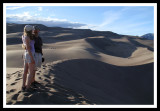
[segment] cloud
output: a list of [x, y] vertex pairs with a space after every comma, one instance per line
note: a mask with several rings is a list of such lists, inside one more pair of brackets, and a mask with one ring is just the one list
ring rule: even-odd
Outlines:
[[6, 9], [9, 10], [13, 10], [25, 7], [26, 6], [7, 6]]
[[38, 10], [41, 11], [44, 9], [42, 7], [38, 7]]
[[30, 12], [24, 12], [21, 14], [10, 14], [6, 15], [6, 18], [7, 22], [14, 22], [15, 20], [15, 22], [19, 20], [22, 21], [24, 21], [30, 19], [32, 16], [28, 13]]
[[154, 21], [148, 18], [152, 17], [152, 11], [148, 12], [140, 7], [124, 7], [119, 10], [107, 10], [107, 11], [103, 13], [103, 20], [99, 25], [95, 25], [97, 26], [91, 28], [92, 30], [107, 31], [112, 31], [116, 33], [130, 35], [141, 35], [147, 33], [147, 31], [154, 29], [151, 27]]
[[35, 13], [34, 16], [40, 16], [40, 14]]
[[104, 13], [105, 17], [104, 16], [104, 21], [103, 21], [101, 25], [100, 23], [100, 27], [102, 27], [106, 25], [110, 24], [114, 22], [120, 18], [121, 14], [120, 12], [115, 13], [114, 11], [108, 11]]
[[78, 28], [87, 26], [86, 24], [75, 22], [68, 21], [67, 19], [61, 19], [49, 17], [41, 17], [37, 15], [39, 14], [35, 14], [32, 16], [29, 12], [25, 12], [21, 14], [10, 14], [6, 15], [6, 19], [7, 23], [12, 23], [27, 24], [41, 24], [45, 25], [49, 27], [57, 27], [72, 28]]
[[103, 15], [103, 19], [102, 23], [92, 28], [95, 30], [104, 30], [105, 32], [106, 28], [107, 27], [111, 27], [111, 25], [113, 25], [117, 20], [118, 22], [119, 18], [120, 20], [123, 14], [127, 9], [128, 8], [122, 8], [122, 9], [117, 11], [113, 10], [109, 10], [104, 12]]

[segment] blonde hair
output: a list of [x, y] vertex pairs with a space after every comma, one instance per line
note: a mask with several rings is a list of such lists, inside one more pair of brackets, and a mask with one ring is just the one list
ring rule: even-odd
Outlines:
[[28, 36], [32, 41], [33, 39], [32, 29], [31, 31], [26, 31], [25, 27], [24, 29], [24, 33], [23, 34], [24, 36]]

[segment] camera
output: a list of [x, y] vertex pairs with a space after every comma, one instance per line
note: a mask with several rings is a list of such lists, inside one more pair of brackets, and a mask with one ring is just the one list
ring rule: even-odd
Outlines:
[[42, 62], [46, 61], [45, 60], [42, 56]]

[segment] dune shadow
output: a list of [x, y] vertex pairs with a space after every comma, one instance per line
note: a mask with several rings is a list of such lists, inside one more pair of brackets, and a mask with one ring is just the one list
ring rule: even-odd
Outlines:
[[143, 104], [153, 104], [153, 80], [153, 63], [145, 64], [146, 65], [132, 66], [126, 66], [124, 67], [116, 66], [98, 61], [97, 60], [87, 59], [75, 59], [73, 60], [69, 60], [52, 66], [50, 73], [54, 73], [55, 80], [54, 78], [55, 83], [62, 85], [64, 87], [69, 88], [78, 93], [82, 94], [91, 101], [96, 104], [111, 104], [115, 105], [120, 104], [118, 105], [138, 104], [136, 105]]
[[[151, 51], [155, 51], [154, 50], [152, 47], [142, 44], [141, 43], [136, 41], [136, 40], [133, 39], [135, 38], [130, 38], [132, 37], [128, 38], [129, 41], [138, 47], [142, 47], [146, 48]], [[140, 39], [143, 40], [144, 40], [144, 39]], [[147, 39], [145, 39], [145, 40], [146, 40]]]
[[[49, 44], [52, 43], [67, 41], [72, 40], [76, 40], [89, 37], [93, 36], [106, 35], [108, 33], [109, 33], [110, 36], [110, 33], [108, 32], [99, 32], [97, 30], [97, 32], [87, 29], [74, 29], [66, 28], [55, 27], [51, 28], [48, 28], [44, 30], [41, 30], [39, 36], [40, 34], [40, 36], [42, 39], [43, 43]], [[7, 38], [7, 45], [20, 44], [22, 43], [21, 36], [22, 35], [18, 35], [18, 37], [11, 34], [14, 33], [16, 33], [16, 31], [14, 32], [14, 30], [10, 32], [13, 32], [11, 33], [7, 33], [12, 35], [9, 36], [13, 36], [12, 38], [8, 37]], [[21, 33], [23, 32], [18, 32]]]
[[48, 44], [52, 43], [61, 42], [67, 41], [74, 40], [82, 39], [90, 36], [94, 36], [93, 35], [91, 30], [84, 30], [68, 29], [60, 29], [58, 30], [53, 30], [45, 31], [42, 33], [41, 34], [42, 39], [44, 43]]
[[[135, 66], [117, 66], [102, 62], [97, 60], [89, 59], [71, 59], [73, 60], [68, 60], [61, 62], [56, 63], [49, 66], [48, 73], [43, 74], [40, 81], [44, 81], [41, 84], [41, 82], [35, 86], [35, 91], [31, 92], [24, 92], [20, 91], [12, 96], [12, 100], [7, 102], [8, 105], [13, 104], [27, 105], [25, 104], [36, 105], [40, 104], [43, 105], [64, 105], [87, 104], [111, 105], [151, 105], [154, 101], [153, 97], [154, 97], [153, 85], [154, 81], [153, 76], [154, 78], [154, 73], [153, 69], [154, 65], [153, 63]], [[17, 99], [21, 97], [21, 100]], [[9, 93], [13, 91], [7, 92]], [[14, 99], [14, 104], [13, 102]]]
[[[68, 30], [68, 32], [65, 32], [67, 31], [60, 29], [62, 30], [58, 29], [60, 30], [55, 30], [41, 31], [39, 35], [42, 39], [43, 43], [48, 44], [52, 43], [61, 42], [73, 40], [76, 40], [84, 38], [89, 36], [89, 33], [85, 33], [85, 31], [81, 32], [83, 33], [76, 31], [72, 30]], [[11, 32], [8, 36], [7, 34], [6, 43], [7, 41], [7, 45], [22, 44], [22, 41], [21, 36], [23, 35], [14, 35], [13, 33], [13, 36]], [[10, 37], [11, 36], [13, 37]]]
[[113, 41], [109, 38], [105, 37], [101, 38], [96, 37], [98, 38], [86, 38], [85, 40], [89, 43], [96, 49], [101, 52], [109, 55], [114, 56], [126, 58], [130, 57], [132, 54], [137, 48], [133, 45], [129, 43], [123, 42], [117, 42]]

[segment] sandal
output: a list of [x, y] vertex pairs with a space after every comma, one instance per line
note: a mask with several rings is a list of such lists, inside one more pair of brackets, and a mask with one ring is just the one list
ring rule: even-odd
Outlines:
[[35, 83], [33, 81], [31, 84], [31, 87], [36, 87]]
[[25, 91], [26, 87], [27, 86], [23, 86], [22, 89], [22, 91]]
[[39, 82], [35, 81], [31, 83], [31, 86], [36, 87], [36, 84], [41, 84]]
[[35, 81], [34, 80], [33, 84], [41, 84], [39, 82]]

